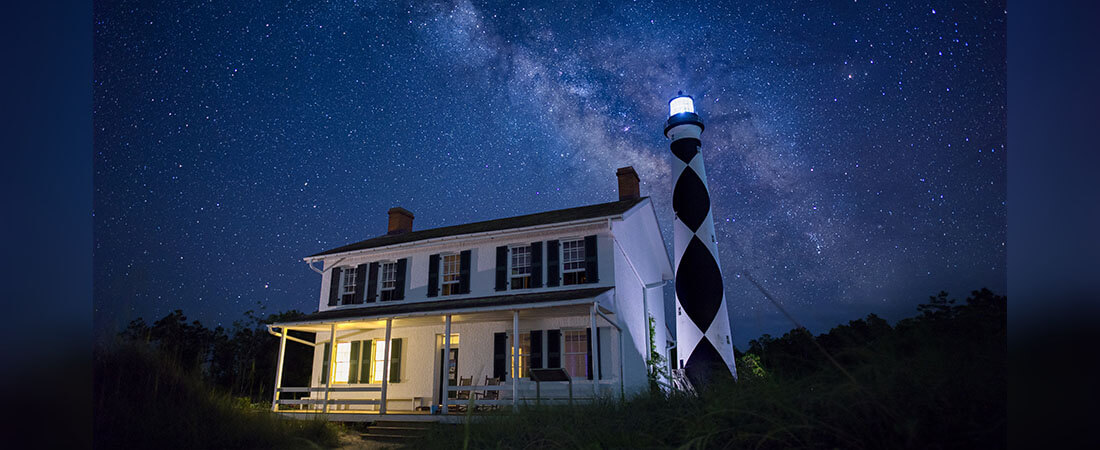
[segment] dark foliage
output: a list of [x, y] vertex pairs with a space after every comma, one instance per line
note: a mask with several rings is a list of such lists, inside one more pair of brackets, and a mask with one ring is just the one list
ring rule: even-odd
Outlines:
[[[646, 395], [621, 403], [610, 400], [573, 408], [561, 407], [523, 408], [519, 414], [503, 414], [468, 424], [461, 434], [442, 425], [416, 446], [427, 448], [933, 448], [1004, 448], [1006, 444], [1006, 298], [985, 290], [974, 291], [962, 306], [941, 293], [918, 308], [920, 315], [891, 325], [874, 315], [839, 326], [816, 338], [804, 329], [795, 329], [776, 339], [766, 335], [751, 342], [747, 353], [738, 353], [739, 381], [712, 387], [697, 398], [678, 395]], [[842, 368], [838, 368], [815, 344], [816, 340]]]
[[[210, 330], [197, 321], [189, 323], [181, 310], [176, 310], [149, 326], [140, 318], [132, 321], [120, 335], [124, 341], [146, 343], [157, 349], [161, 356], [172, 361], [185, 371], [199, 373], [209, 383], [235, 396], [246, 397], [253, 401], [268, 401], [272, 398], [279, 340], [267, 332], [266, 324], [293, 320], [305, 315], [295, 310], [263, 316], [248, 310], [243, 319], [235, 321], [231, 329], [227, 330], [220, 326]], [[284, 362], [284, 386], [306, 386], [312, 370], [312, 348], [288, 340]], [[316, 338], [313, 333], [293, 331], [289, 335], [311, 342]]]
[[93, 379], [93, 440], [95, 448], [128, 449], [134, 448], [243, 449], [299, 449], [332, 446], [337, 443], [338, 428], [329, 422], [285, 420], [276, 416], [261, 405], [251, 404], [246, 398], [234, 397], [206, 382], [195, 367], [184, 367], [175, 357], [180, 353], [166, 353], [141, 342], [120, 342], [109, 348], [97, 348], [94, 354]]

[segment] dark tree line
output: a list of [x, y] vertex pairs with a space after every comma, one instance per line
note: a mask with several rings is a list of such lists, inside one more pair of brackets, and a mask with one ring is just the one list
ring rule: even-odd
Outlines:
[[[133, 320], [119, 335], [126, 341], [145, 343], [157, 349], [159, 353], [177, 362], [185, 371], [197, 373], [212, 384], [236, 396], [247, 397], [255, 401], [270, 401], [273, 391], [278, 352], [279, 340], [268, 332], [267, 324], [289, 321], [305, 316], [301, 312], [294, 310], [262, 316], [251, 310], [246, 312], [243, 319], [236, 320], [229, 329], [220, 326], [210, 329], [198, 321], [189, 322], [181, 310], [176, 310], [149, 325], [141, 318]], [[284, 363], [283, 386], [306, 386], [311, 375], [313, 348], [287, 340]], [[289, 334], [312, 343], [315, 337], [313, 333], [293, 331]]]
[[743, 353], [735, 349], [740, 364], [746, 354], [752, 355], [769, 375], [793, 378], [805, 376], [834, 366], [820, 348], [824, 348], [841, 366], [857, 366], [862, 364], [875, 363], [874, 359], [887, 355], [906, 357], [923, 352], [941, 352], [953, 355], [989, 355], [1000, 364], [1005, 362], [1007, 306], [1006, 298], [984, 288], [974, 292], [962, 303], [950, 298], [948, 293], [942, 291], [917, 307], [919, 315], [901, 320], [893, 328], [888, 322], [874, 314], [836, 327], [828, 332], [815, 337], [806, 328], [795, 328], [778, 338], [766, 334], [750, 342], [747, 351]]

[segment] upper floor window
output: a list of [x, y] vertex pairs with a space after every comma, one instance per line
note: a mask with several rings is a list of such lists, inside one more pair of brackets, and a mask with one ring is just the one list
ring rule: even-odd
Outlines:
[[381, 263], [381, 283], [380, 294], [382, 302], [392, 300], [395, 293], [397, 282], [397, 265], [395, 262]]
[[513, 247], [511, 250], [511, 289], [522, 289], [531, 287], [532, 262], [531, 255], [531, 246], [523, 246], [521, 247]]
[[341, 300], [342, 304], [349, 304], [353, 303], [356, 290], [356, 273], [357, 269], [354, 267], [343, 268], [342, 274], [341, 291]]
[[586, 284], [585, 244], [583, 239], [564, 241], [561, 243], [562, 253], [562, 275], [563, 285]]
[[451, 295], [460, 293], [459, 285], [460, 281], [460, 254], [451, 254], [442, 257], [442, 295]]

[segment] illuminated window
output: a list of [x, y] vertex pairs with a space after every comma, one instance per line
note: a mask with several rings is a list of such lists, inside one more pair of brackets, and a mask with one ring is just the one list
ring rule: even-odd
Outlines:
[[341, 289], [341, 300], [343, 304], [349, 304], [353, 302], [353, 298], [356, 290], [356, 268], [354, 267], [343, 268], [342, 274]]
[[685, 112], [692, 113], [694, 112], [693, 100], [689, 97], [678, 97], [670, 101], [670, 116]]
[[460, 254], [444, 255], [442, 261], [443, 268], [442, 273], [442, 295], [451, 295], [459, 293], [460, 269]]
[[382, 301], [388, 301], [392, 299], [396, 286], [396, 263], [381, 263], [381, 284], [380, 295]]
[[381, 383], [383, 379], [383, 375], [386, 351], [387, 346], [385, 340], [375, 340], [372, 344], [372, 349], [370, 354], [372, 355], [372, 363], [370, 367], [370, 383], [375, 384]]
[[531, 246], [523, 246], [521, 247], [513, 247], [511, 250], [511, 289], [522, 289], [531, 287]]
[[530, 362], [531, 348], [530, 333], [521, 333], [519, 343], [518, 354], [513, 354], [514, 361], [518, 361], [518, 377], [515, 371], [512, 370], [513, 378], [524, 378], [528, 376], [528, 370]]
[[587, 335], [585, 330], [563, 330], [562, 335], [564, 340], [563, 357], [563, 368], [565, 368], [572, 378], [587, 378], [588, 374], [587, 369]]
[[351, 342], [338, 342], [336, 346], [336, 359], [333, 370], [334, 376], [333, 383], [347, 383], [349, 378], [350, 364]]
[[562, 247], [562, 267], [563, 285], [582, 284], [586, 282], [585, 272], [586, 268], [585, 259], [585, 246], [583, 238], [578, 240], [564, 241], [561, 243]]

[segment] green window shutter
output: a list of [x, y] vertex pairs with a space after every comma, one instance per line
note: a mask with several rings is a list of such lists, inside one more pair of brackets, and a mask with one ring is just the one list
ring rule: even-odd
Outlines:
[[552, 330], [547, 330], [547, 368], [561, 368], [561, 333], [559, 329], [554, 329]]
[[429, 256], [428, 273], [428, 280], [427, 297], [434, 297], [438, 295], [439, 285], [439, 276], [440, 254], [433, 254]]
[[372, 340], [362, 341], [362, 353], [363, 355], [360, 364], [360, 375], [361, 383], [370, 383], [370, 369], [373, 356], [372, 349]]
[[531, 286], [535, 288], [542, 287], [543, 285], [543, 279], [542, 275], [543, 269], [543, 256], [542, 254], [543, 244], [541, 241], [531, 243], [531, 251], [530, 255], [531, 259]]
[[328, 306], [336, 306], [340, 297], [339, 294], [341, 287], [341, 277], [342, 269], [338, 267], [330, 270], [330, 289], [328, 302]]
[[378, 278], [379, 266], [379, 262], [371, 262], [364, 272], [369, 272], [366, 282], [366, 295], [365, 299], [367, 303], [374, 303], [377, 299]]
[[358, 383], [359, 381], [358, 363], [359, 359], [361, 341], [351, 341], [349, 368], [349, 376], [348, 383]]
[[559, 245], [559, 240], [552, 240], [546, 242], [546, 260], [547, 258], [546, 269], [547, 274], [546, 279], [546, 286], [551, 287], [559, 286], [560, 280]]
[[331, 342], [325, 342], [324, 345], [323, 363], [322, 363], [320, 383], [322, 384], [326, 384], [328, 379], [328, 369], [330, 365], [331, 346]]
[[586, 283], [599, 283], [598, 268], [597, 237], [596, 235], [591, 235], [584, 238], [585, 250], [585, 273]]
[[505, 291], [507, 287], [508, 246], [498, 246], [496, 250], [495, 284], [495, 291]]
[[401, 366], [401, 357], [402, 343], [403, 339], [391, 339], [390, 359], [389, 380], [390, 383], [399, 383], [401, 378], [400, 368]]

